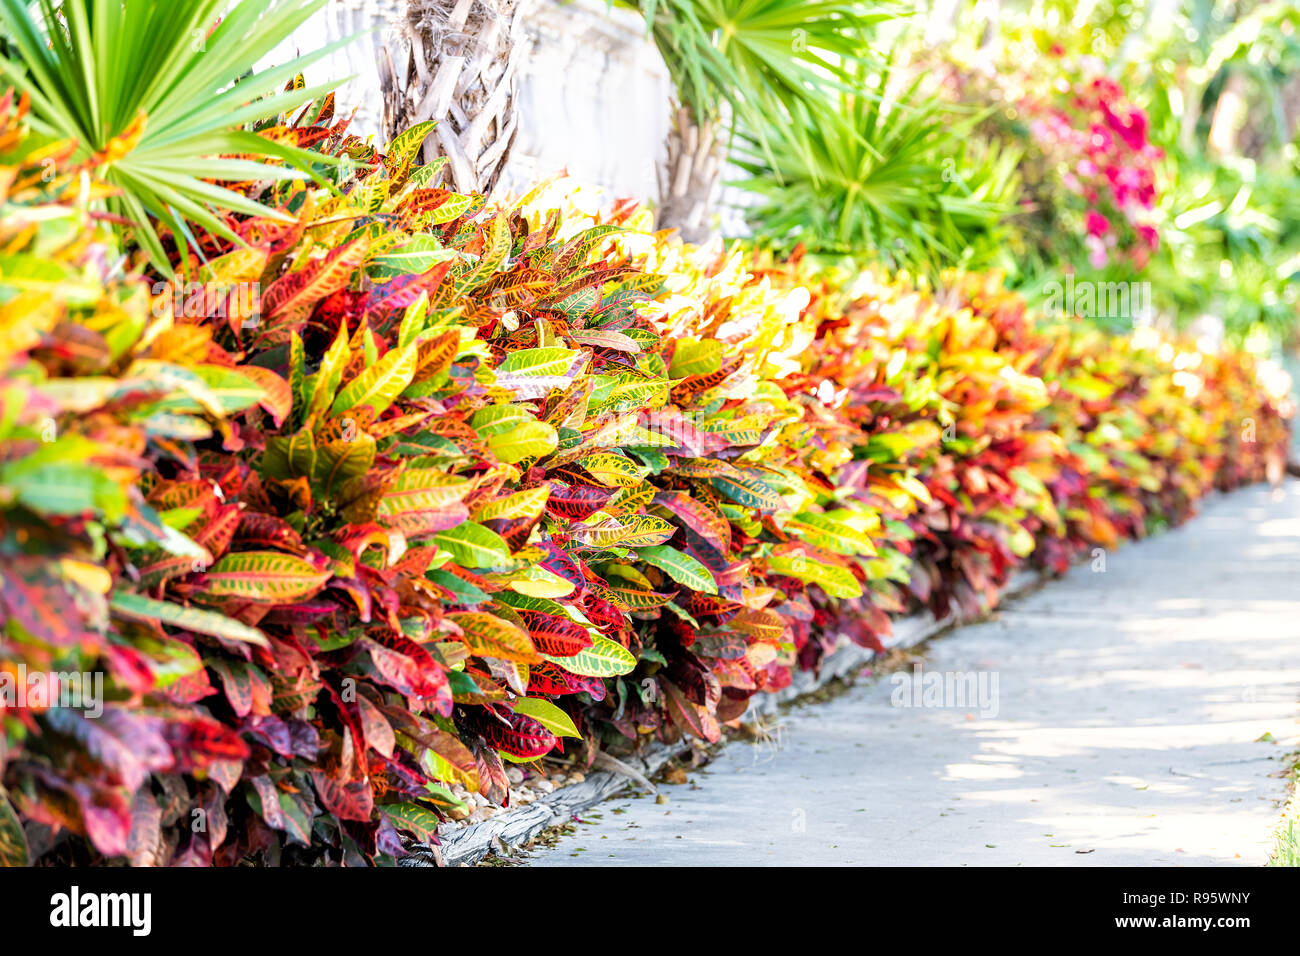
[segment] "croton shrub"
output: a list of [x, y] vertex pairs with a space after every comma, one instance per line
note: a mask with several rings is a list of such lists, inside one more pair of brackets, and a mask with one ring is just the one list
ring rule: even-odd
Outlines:
[[[235, 184], [281, 210], [276, 218], [229, 217], [239, 244], [209, 237], [190, 244], [174, 287], [131, 272], [86, 204], [105, 189], [72, 164], [70, 148], [26, 135], [21, 104], [6, 99], [0, 136], [0, 408], [0, 682], [49, 674], [43, 694], [1, 696], [0, 856], [7, 860], [203, 865], [391, 862], [410, 840], [433, 841], [461, 786], [504, 804], [507, 761], [584, 760], [652, 738], [716, 741], [754, 694], [781, 688], [844, 638], [878, 649], [896, 614], [987, 607], [1017, 567], [1065, 569], [1073, 558], [1187, 517], [1207, 491], [1259, 480], [1287, 436], [1282, 399], [1265, 391], [1248, 356], [1207, 354], [1149, 333], [1117, 339], [1035, 316], [993, 276], [955, 278], [938, 294], [880, 274], [845, 275], [646, 232], [646, 213], [625, 202], [604, 216], [579, 212], [556, 186], [499, 207], [437, 187], [438, 167], [415, 162], [427, 123], [378, 150], [347, 134], [325, 102], [262, 134], [339, 159], [321, 167], [333, 186]], [[79, 674], [102, 677], [98, 707], [58, 706]]]

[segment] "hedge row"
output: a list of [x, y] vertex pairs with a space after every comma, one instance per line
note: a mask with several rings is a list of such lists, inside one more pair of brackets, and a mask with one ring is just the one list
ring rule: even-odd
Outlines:
[[991, 276], [955, 278], [942, 296], [893, 280], [692, 247], [645, 231], [645, 213], [625, 203], [603, 218], [578, 212], [551, 188], [504, 209], [434, 187], [439, 168], [414, 162], [428, 123], [375, 152], [318, 109], [314, 120], [271, 135], [348, 161], [320, 167], [339, 189], [289, 185], [272, 195], [284, 218], [230, 221], [246, 245], [205, 238], [177, 272], [194, 285], [169, 287], [122, 275], [84, 200], [97, 191], [63, 149], [36, 146], [23, 130], [20, 106], [5, 100], [0, 140], [4, 265], [1, 281], [0, 656], [13, 680], [51, 671], [54, 697], [74, 672], [104, 674], [103, 714], [34, 698], [5, 700], [0, 852], [8, 860], [126, 859], [134, 863], [386, 862], [402, 852], [401, 834], [431, 841], [460, 784], [500, 804], [508, 795], [504, 762], [687, 735], [715, 741], [755, 693], [784, 687], [796, 667], [812, 668], [840, 635], [876, 647], [896, 614], [993, 602], [1010, 572], [1028, 564], [1063, 570], [1075, 557], [1186, 518], [1208, 491], [1258, 480], [1286, 443], [1284, 410], [1245, 355], [1204, 353], [1149, 333], [1118, 339], [1032, 315]]

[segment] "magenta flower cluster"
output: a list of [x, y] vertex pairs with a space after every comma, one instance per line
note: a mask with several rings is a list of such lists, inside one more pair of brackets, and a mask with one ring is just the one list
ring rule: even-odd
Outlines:
[[1057, 159], [1064, 187], [1082, 200], [1084, 239], [1090, 265], [1100, 270], [1113, 261], [1127, 260], [1140, 271], [1158, 247], [1159, 237], [1149, 215], [1156, 201], [1155, 165], [1165, 154], [1148, 140], [1148, 119], [1144, 111], [1129, 101], [1120, 85], [1106, 76], [1092, 76], [1058, 89], [1054, 102], [1022, 104], [1035, 116], [1031, 130], [1040, 147]]

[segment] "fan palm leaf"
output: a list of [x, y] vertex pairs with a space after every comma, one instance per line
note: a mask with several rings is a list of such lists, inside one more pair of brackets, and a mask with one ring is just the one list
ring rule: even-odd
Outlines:
[[344, 41], [255, 74], [253, 67], [326, 0], [274, 0], [264, 3], [223, 0], [42, 0], [33, 6], [20, 0], [0, 0], [0, 22], [8, 35], [6, 56], [0, 57], [0, 78], [31, 98], [30, 125], [38, 134], [78, 143], [78, 159], [95, 165], [98, 176], [119, 190], [108, 207], [134, 224], [134, 237], [161, 272], [172, 271], [152, 217], [170, 229], [185, 262], [187, 220], [207, 231], [234, 239], [223, 214], [276, 215], [266, 206], [214, 182], [237, 180], [277, 181], [302, 177], [321, 157], [265, 139], [244, 128], [295, 108], [327, 92], [327, 86], [301, 88], [292, 81], [306, 65], [341, 45]]
[[838, 95], [833, 109], [801, 112], [799, 122], [743, 134], [747, 144], [736, 164], [751, 177], [737, 184], [763, 198], [748, 211], [757, 236], [785, 249], [800, 241], [813, 252], [856, 255], [874, 253], [892, 264], [935, 273], [941, 266], [993, 253], [993, 237], [1002, 218], [1009, 213], [1017, 185], [1015, 153], [976, 145], [965, 137], [979, 117], [958, 113], [937, 97], [921, 95], [919, 79], [901, 92], [892, 92], [888, 67], [872, 83], [862, 76], [858, 92]]
[[826, 88], [843, 89], [853, 65], [866, 57], [871, 26], [897, 15], [888, 3], [867, 4], [856, 0], [642, 0], [634, 5], [641, 11], [670, 71], [681, 102], [691, 110], [697, 121], [717, 118], [725, 101], [737, 117], [786, 112], [795, 103], [815, 108], [823, 101]]

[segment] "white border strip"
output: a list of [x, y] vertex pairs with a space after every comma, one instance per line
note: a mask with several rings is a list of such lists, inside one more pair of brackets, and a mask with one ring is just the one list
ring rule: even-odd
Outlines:
[[[398, 861], [402, 867], [473, 865], [494, 850], [520, 846], [552, 826], [564, 822], [626, 789], [631, 782], [626, 775], [600, 770], [589, 774], [582, 782], [560, 788], [520, 807], [507, 809], [489, 819], [468, 825], [448, 823], [439, 828], [442, 847], [412, 843], [409, 854]], [[791, 684], [779, 692], [754, 695], [747, 714], [775, 714], [781, 707], [863, 667], [875, 657], [873, 650], [852, 643], [846, 636], [841, 635], [838, 648], [826, 657], [817, 671], [797, 671]], [[974, 620], [953, 613], [940, 620], [928, 612], [894, 620], [893, 633], [883, 641], [887, 650], [908, 649], [949, 628]], [[649, 779], [675, 754], [691, 749], [689, 740], [670, 745], [654, 743], [639, 754], [622, 760]], [[1000, 602], [1039, 583], [1049, 575], [1040, 572], [1024, 571], [1014, 573], [1000, 593]]]

